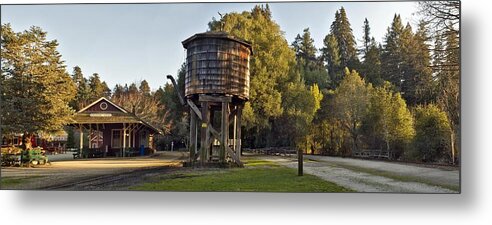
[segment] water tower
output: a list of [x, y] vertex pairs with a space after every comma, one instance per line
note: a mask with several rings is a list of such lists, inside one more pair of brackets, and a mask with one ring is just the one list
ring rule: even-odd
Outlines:
[[[230, 163], [242, 165], [240, 160], [241, 150], [241, 117], [244, 104], [249, 98], [249, 86], [250, 82], [249, 63], [252, 47], [248, 42], [232, 36], [224, 32], [207, 32], [196, 34], [182, 42], [183, 46], [187, 51], [186, 62], [185, 95], [181, 102], [190, 105], [190, 162], [193, 166], [199, 157], [200, 166], [217, 163], [221, 164]], [[198, 129], [200, 129], [200, 136], [198, 141]], [[200, 148], [198, 152], [198, 144], [200, 144]]]

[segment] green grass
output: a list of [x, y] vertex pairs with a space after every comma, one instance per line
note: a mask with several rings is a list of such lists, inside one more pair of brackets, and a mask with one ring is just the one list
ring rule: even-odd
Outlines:
[[30, 180], [31, 179], [41, 177], [39, 176], [33, 176], [31, 177], [23, 177], [7, 178], [3, 178], [5, 177], [0, 178], [0, 189], [4, 189], [13, 187], [17, 185], [22, 184]]
[[133, 190], [150, 191], [208, 191], [231, 192], [352, 192], [352, 190], [347, 189], [330, 182], [325, 181], [312, 175], [297, 176], [297, 170], [284, 167], [267, 160], [247, 159], [245, 162], [245, 168], [225, 169], [210, 169], [162, 176], [159, 181], [151, 183], [146, 183], [132, 188]]
[[458, 192], [460, 191], [460, 189], [459, 185], [451, 185], [438, 183], [434, 181], [418, 177], [401, 175], [395, 173], [373, 169], [366, 168], [355, 166], [338, 163], [333, 163], [333, 165], [339, 167], [351, 170], [353, 171], [365, 173], [373, 175], [385, 177], [396, 180], [406, 182], [415, 182], [422, 183], [433, 186], [437, 186], [443, 188]]

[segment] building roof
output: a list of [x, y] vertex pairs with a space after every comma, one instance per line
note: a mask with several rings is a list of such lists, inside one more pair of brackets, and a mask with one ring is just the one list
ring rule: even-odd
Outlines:
[[[121, 107], [114, 103], [104, 97], [102, 97], [90, 104], [86, 107], [80, 110], [74, 115], [73, 120], [69, 125], [80, 124], [120, 124], [125, 123], [132, 124], [141, 124], [156, 132], [157, 133], [162, 134], [161, 130], [157, 128]], [[100, 107], [105, 103], [105, 107]]]

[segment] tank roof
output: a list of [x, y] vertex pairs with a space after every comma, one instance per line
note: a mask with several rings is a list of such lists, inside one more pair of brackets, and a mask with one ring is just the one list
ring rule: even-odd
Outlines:
[[198, 33], [190, 37], [183, 41], [182, 42], [183, 47], [187, 49], [188, 45], [193, 41], [197, 39], [209, 38], [213, 38], [226, 39], [231, 40], [237, 42], [246, 46], [250, 49], [252, 55], [253, 53], [251, 43], [245, 40], [237, 38], [229, 34], [230, 33], [219, 31], [221, 32], [213, 31], [210, 31], [202, 33]]

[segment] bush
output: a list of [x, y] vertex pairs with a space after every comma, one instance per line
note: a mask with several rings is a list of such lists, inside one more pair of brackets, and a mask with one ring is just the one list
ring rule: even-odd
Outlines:
[[442, 160], [449, 156], [450, 148], [450, 142], [451, 130], [449, 121], [445, 113], [436, 106], [432, 104], [425, 106], [418, 106], [415, 110], [415, 121], [416, 135], [414, 141], [415, 154], [414, 155], [418, 159], [427, 162], [434, 162]]

